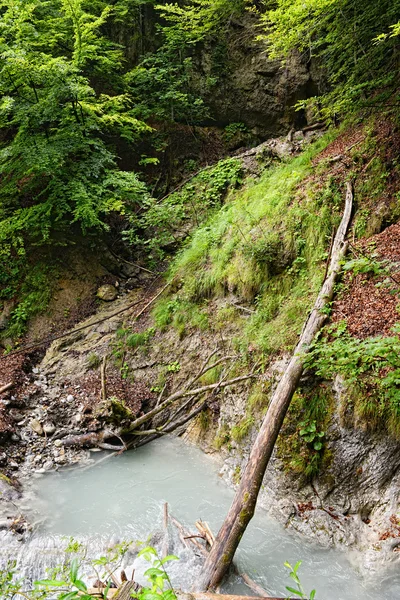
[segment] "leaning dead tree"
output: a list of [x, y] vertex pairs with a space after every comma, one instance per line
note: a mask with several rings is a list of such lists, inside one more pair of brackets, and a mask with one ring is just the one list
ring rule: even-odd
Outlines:
[[351, 216], [353, 199], [352, 185], [348, 182], [344, 213], [333, 243], [328, 273], [312, 310], [309, 315], [291, 359], [271, 399], [269, 407], [253, 447], [238, 489], [228, 514], [206, 559], [197, 587], [197, 591], [213, 590], [218, 586], [230, 566], [237, 547], [254, 513], [259, 492], [268, 463], [293, 395], [302, 374], [304, 366], [304, 358], [316, 334], [321, 328], [326, 318], [326, 314], [323, 310], [333, 297], [334, 285], [340, 270], [341, 261], [347, 250], [345, 239]]

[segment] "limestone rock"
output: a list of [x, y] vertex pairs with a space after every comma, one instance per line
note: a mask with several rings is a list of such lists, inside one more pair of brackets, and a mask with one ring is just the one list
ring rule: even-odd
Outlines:
[[117, 290], [114, 285], [108, 284], [107, 284], [98, 288], [97, 293], [97, 297], [104, 301], [108, 302], [113, 301], [117, 298]]
[[32, 419], [30, 422], [30, 428], [36, 433], [41, 436], [42, 436], [44, 432], [41, 423], [36, 419]]

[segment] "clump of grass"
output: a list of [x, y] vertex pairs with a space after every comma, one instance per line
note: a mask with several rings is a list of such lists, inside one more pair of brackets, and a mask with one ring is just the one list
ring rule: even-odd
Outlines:
[[254, 419], [250, 416], [246, 416], [246, 417], [240, 420], [237, 424], [232, 427], [231, 432], [231, 438], [236, 442], [240, 441], [247, 436], [251, 428], [254, 423]]
[[88, 355], [86, 364], [88, 369], [95, 369], [99, 367], [101, 363], [101, 358], [96, 352], [92, 352]]
[[173, 299], [165, 299], [159, 302], [154, 308], [152, 313], [156, 327], [163, 331], [170, 325], [176, 330], [180, 338], [183, 338], [189, 328], [196, 328], [203, 331], [207, 329], [209, 324], [207, 315], [199, 306], [178, 296]]
[[131, 349], [135, 349], [141, 346], [145, 346], [154, 335], [155, 331], [153, 328], [151, 328], [143, 332], [130, 334], [126, 338], [126, 346]]
[[214, 439], [213, 446], [218, 450], [220, 450], [224, 445], [229, 444], [230, 440], [231, 440], [229, 428], [227, 424], [226, 423], [222, 423], [222, 424], [219, 428]]

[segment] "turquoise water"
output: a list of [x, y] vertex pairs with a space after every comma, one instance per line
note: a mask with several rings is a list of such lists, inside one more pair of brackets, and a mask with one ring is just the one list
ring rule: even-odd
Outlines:
[[[200, 518], [207, 521], [216, 533], [233, 499], [233, 492], [218, 476], [218, 464], [197, 449], [175, 438], [168, 438], [148, 445], [139, 450], [110, 459], [90, 469], [61, 472], [45, 476], [35, 482], [34, 486], [39, 498], [36, 508], [37, 514], [48, 518], [29, 543], [18, 547], [18, 560], [28, 574], [33, 577], [42, 576], [45, 566], [55, 565], [65, 544], [64, 536], [73, 536], [87, 543], [89, 556], [95, 556], [112, 541], [125, 539], [146, 540], [151, 533], [162, 530], [162, 508], [164, 502], [168, 502], [171, 513], [194, 533], [194, 521]], [[343, 555], [337, 551], [323, 549], [290, 533], [260, 509], [256, 514], [241, 543], [236, 560], [251, 577], [273, 595], [285, 596], [285, 585], [290, 584], [283, 562], [304, 561], [299, 572], [306, 591], [316, 587], [318, 599], [329, 600], [392, 600], [400, 598], [400, 575], [394, 574], [383, 579], [363, 582]], [[201, 567], [201, 561], [195, 558], [176, 541], [171, 530], [172, 550], [180, 554], [181, 560], [172, 567], [172, 575], [177, 586], [188, 589], [193, 585]], [[250, 592], [233, 576], [224, 588], [232, 592]], [[16, 553], [15, 542], [7, 542], [0, 551], [0, 558], [11, 552]]]

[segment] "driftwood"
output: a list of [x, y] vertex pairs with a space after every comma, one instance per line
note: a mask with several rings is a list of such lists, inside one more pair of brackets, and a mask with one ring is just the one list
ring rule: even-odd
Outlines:
[[94, 432], [83, 434], [75, 435], [67, 437], [62, 440], [64, 446], [68, 447], [71, 446], [85, 446], [98, 447], [102, 449], [107, 450], [119, 451], [125, 449], [125, 445], [119, 446], [114, 446], [116, 445], [106, 443], [105, 440], [115, 437], [118, 437], [118, 435], [110, 431], [102, 431], [98, 433]]
[[101, 375], [101, 400], [106, 402], [107, 398], [106, 375], [106, 371], [107, 355], [104, 355], [100, 371]]
[[0, 394], [1, 394], [12, 388], [14, 385], [14, 383], [12, 382], [9, 383], [1, 387], [0, 388]]
[[207, 558], [196, 588], [200, 591], [216, 588], [228, 570], [238, 545], [254, 513], [258, 495], [266, 469], [273, 451], [275, 444], [293, 395], [302, 374], [304, 366], [304, 358], [316, 334], [321, 328], [326, 318], [324, 309], [333, 296], [334, 285], [339, 272], [341, 261], [345, 254], [347, 247], [345, 239], [351, 216], [353, 199], [352, 185], [348, 183], [344, 213], [333, 244], [329, 271], [312, 310], [308, 317], [292, 357], [272, 397], [265, 417], [252, 449], [238, 489], [230, 509]]
[[168, 528], [169, 522], [169, 518], [168, 503], [164, 503], [163, 510], [163, 520], [164, 538], [161, 553], [161, 558], [165, 558], [169, 553], [169, 532]]
[[204, 593], [198, 592], [193, 592], [189, 594], [183, 594], [178, 592], [177, 595], [178, 600], [292, 600], [289, 598], [280, 598], [268, 596], [247, 596], [239, 595], [223, 594], [219, 594], [208, 592]]
[[228, 387], [246, 380], [256, 377], [255, 373], [243, 376], [237, 377], [230, 380], [207, 385], [192, 389], [185, 389], [179, 390], [171, 395], [156, 407], [134, 421], [130, 425], [130, 431], [133, 431], [158, 414], [170, 405], [183, 398], [194, 395], [199, 395], [217, 389]]

